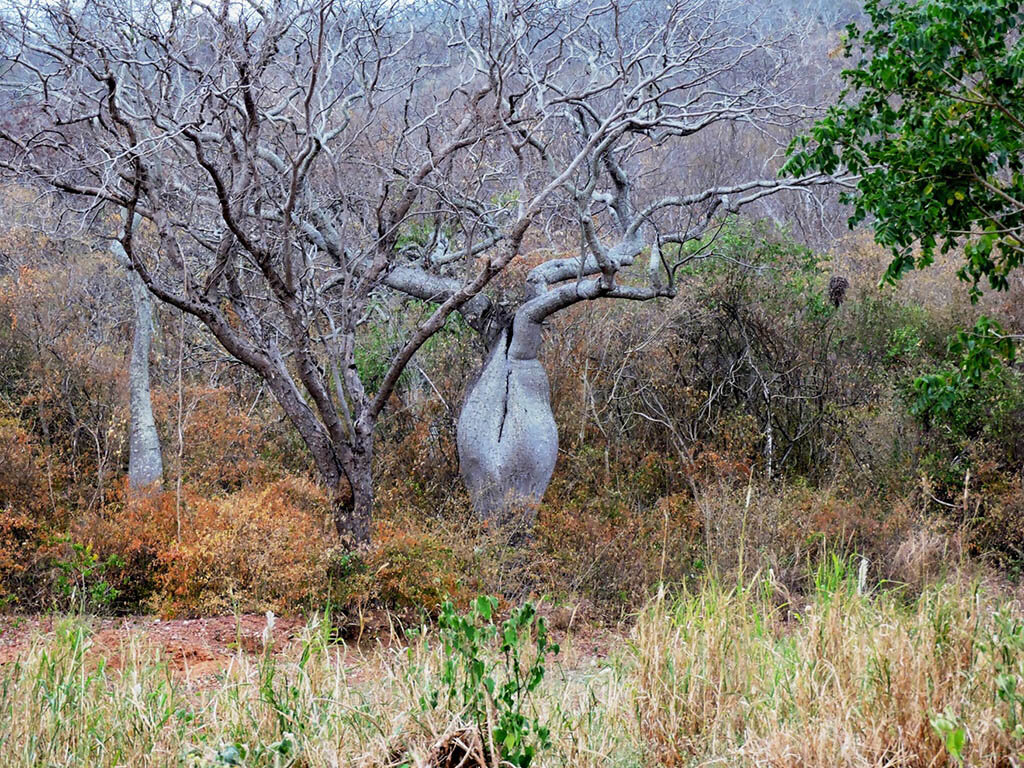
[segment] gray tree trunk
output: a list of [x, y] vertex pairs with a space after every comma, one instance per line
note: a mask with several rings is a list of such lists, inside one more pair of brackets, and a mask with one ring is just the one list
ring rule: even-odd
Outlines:
[[527, 529], [532, 526], [536, 508], [550, 481], [557, 457], [558, 433], [551, 409], [548, 378], [538, 358], [541, 333], [540, 325], [519, 313], [513, 323], [495, 342], [479, 377], [467, 393], [457, 425], [457, 443], [461, 472], [478, 515], [485, 519], [494, 519], [500, 524], [521, 524]]
[[372, 453], [368, 445], [366, 451], [355, 455], [355, 461], [345, 468], [344, 475], [348, 481], [350, 496], [344, 497], [344, 485], [339, 482], [333, 504], [333, 512], [335, 527], [347, 549], [352, 550], [368, 547], [371, 537], [371, 530], [373, 499]]
[[129, 487], [133, 490], [153, 489], [162, 483], [163, 469], [160, 444], [152, 409], [149, 358], [153, 328], [153, 314], [151, 297], [142, 280], [134, 269], [128, 269], [135, 314], [133, 341], [129, 369], [130, 414], [129, 467], [128, 473]]
[[[512, 320], [494, 342], [490, 341], [491, 351], [479, 377], [468, 390], [457, 425], [457, 442], [462, 476], [479, 517], [522, 525], [528, 532], [534, 520], [536, 509], [550, 482], [557, 458], [558, 434], [551, 407], [548, 379], [538, 357], [542, 340], [542, 323], [553, 314], [576, 303], [603, 298], [622, 298], [645, 300], [672, 293], [656, 279], [651, 287], [617, 286], [602, 270], [615, 271], [632, 264], [643, 244], [635, 232], [627, 236], [601, 260], [591, 256], [582, 263], [573, 257], [545, 262], [531, 270], [527, 280], [525, 301], [519, 306]], [[654, 247], [651, 260], [660, 267], [660, 256]], [[598, 273], [602, 275], [592, 281], [580, 278]], [[487, 338], [485, 325], [480, 332]]]

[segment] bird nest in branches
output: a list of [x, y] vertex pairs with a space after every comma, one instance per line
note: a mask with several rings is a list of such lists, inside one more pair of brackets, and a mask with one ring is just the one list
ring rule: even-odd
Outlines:
[[836, 275], [832, 277], [829, 282], [829, 298], [833, 305], [838, 308], [842, 304], [845, 299], [847, 291], [849, 287], [849, 282], [845, 277]]

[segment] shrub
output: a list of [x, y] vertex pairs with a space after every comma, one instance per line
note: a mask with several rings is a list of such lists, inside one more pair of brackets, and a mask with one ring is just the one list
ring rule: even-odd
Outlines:
[[262, 488], [252, 488], [218, 499], [195, 499], [190, 505], [179, 539], [172, 539], [159, 557], [162, 569], [159, 575], [164, 612], [179, 614], [199, 614], [272, 610], [283, 612], [304, 604], [319, 604], [327, 599], [331, 561], [337, 557], [337, 541], [329, 522], [329, 505], [324, 493], [311, 482], [287, 476]]
[[467, 597], [467, 568], [457, 557], [453, 549], [429, 532], [408, 521], [379, 520], [374, 527], [373, 545], [363, 558], [344, 557], [344, 570], [335, 574], [339, 577], [335, 597], [341, 605], [360, 609], [374, 606], [398, 611], [407, 616], [412, 612], [435, 615], [449, 598], [462, 603]]
[[46, 514], [49, 506], [49, 496], [46, 484], [45, 458], [33, 438], [24, 428], [17, 418], [7, 415], [0, 408], [0, 509], [9, 510], [17, 515], [30, 515], [36, 517]]
[[46, 480], [48, 474], [43, 452], [15, 417], [6, 416], [0, 408], [0, 605], [16, 603], [26, 609], [38, 607], [45, 598], [46, 582], [42, 577], [49, 557], [55, 549], [54, 528], [58, 522], [56, 511], [51, 505], [51, 498]]
[[[232, 391], [226, 387], [187, 386], [182, 394], [184, 439], [185, 448], [181, 467], [182, 481], [205, 495], [229, 493], [248, 487], [271, 483], [283, 476], [281, 449], [272, 438], [268, 424], [243, 408]], [[175, 424], [177, 419], [177, 392], [162, 390], [154, 394], [154, 410], [159, 424]], [[168, 478], [177, 474], [176, 457], [172, 455], [166, 471]], [[165, 453], [170, 454], [167, 448], [176, 443], [165, 439]]]
[[8, 507], [0, 509], [0, 607], [19, 602], [25, 607], [30, 607], [41, 598], [40, 594], [32, 589], [34, 585], [33, 574], [45, 547], [45, 530], [38, 522], [28, 515], [14, 511]]
[[484, 765], [494, 762], [499, 753], [502, 764], [523, 768], [528, 768], [538, 752], [551, 746], [550, 731], [531, 704], [531, 696], [544, 679], [547, 657], [559, 654], [559, 645], [549, 640], [546, 624], [530, 603], [515, 608], [499, 627], [495, 618], [498, 598], [482, 596], [474, 600], [470, 612], [461, 616], [450, 602], [443, 604], [438, 623], [444, 657], [439, 689], [429, 690], [422, 700], [423, 709], [436, 709], [444, 696], [446, 710], [461, 712], [471, 724], [468, 739], [450, 739], [440, 745], [437, 764], [453, 765], [458, 762], [449, 754], [457, 749], [473, 764]]
[[160, 588], [160, 577], [163, 570], [163, 560], [172, 545], [180, 536], [188, 520], [187, 511], [195, 497], [189, 488], [185, 487], [180, 506], [174, 492], [168, 491], [153, 493], [141, 497], [129, 495], [125, 478], [107, 505], [93, 512], [86, 512], [73, 527], [73, 542], [89, 547], [100, 559], [113, 563], [103, 576], [118, 594], [106, 607], [116, 613], [139, 611], [150, 606]]
[[558, 594], [568, 594], [589, 599], [600, 609], [619, 615], [642, 602], [658, 581], [678, 582], [687, 578], [702, 567], [703, 547], [701, 519], [690, 494], [667, 495], [651, 506], [631, 506], [611, 495], [595, 498], [588, 504], [578, 504], [550, 502], [541, 508], [536, 533], [535, 553], [541, 557], [542, 580], [536, 586]]
[[93, 550], [91, 545], [68, 541], [67, 556], [53, 560], [57, 571], [55, 589], [56, 605], [57, 609], [83, 612], [103, 611], [116, 602], [121, 593], [107, 578], [108, 572], [124, 567], [124, 562], [116, 554], [101, 559]]

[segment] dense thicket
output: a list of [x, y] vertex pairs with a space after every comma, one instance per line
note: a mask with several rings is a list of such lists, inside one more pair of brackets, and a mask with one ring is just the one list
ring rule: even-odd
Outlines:
[[[382, 432], [376, 471], [380, 509], [375, 548], [356, 558], [339, 548], [329, 522], [329, 504], [291, 430], [253, 376], [220, 355], [199, 327], [161, 310], [154, 352], [154, 407], [166, 458], [167, 490], [140, 501], [126, 495], [129, 313], [89, 314], [90, 290], [124, 294], [101, 255], [81, 248], [59, 268], [23, 268], [0, 277], [0, 356], [6, 363], [0, 387], [0, 490], [3, 514], [0, 557], [5, 599], [21, 609], [83, 603], [103, 611], [151, 608], [188, 613], [247, 608], [295, 608], [331, 597], [343, 605], [437, 606], [444, 596], [495, 588], [513, 594], [535, 589], [585, 598], [613, 612], [635, 603], [657, 579], [685, 580], [711, 567], [729, 569], [745, 547], [747, 562], [769, 563], [779, 574], [802, 572], [801, 560], [826, 541], [888, 564], [922, 530], [945, 533], [963, 548], [1017, 567], [1022, 555], [1020, 467], [1024, 394], [1019, 375], [1009, 368], [941, 418], [915, 411], [914, 378], [951, 364], [947, 342], [977, 310], [943, 278], [916, 281], [899, 293], [875, 287], [885, 254], [862, 237], [845, 241], [829, 257], [809, 251], [773, 225], [736, 218], [715, 239], [720, 259], [696, 265], [676, 299], [659, 305], [609, 305], [600, 313], [570, 312], [548, 329], [554, 413], [561, 429], [561, 456], [532, 541], [516, 554], [506, 546], [510, 532], [479, 524], [459, 483], [454, 427], [460, 398], [475, 369], [475, 333], [455, 322], [434, 338], [401, 382]], [[357, 358], [364, 374], [372, 377], [408, 319], [394, 314], [365, 328]], [[840, 272], [851, 282], [841, 302], [830, 299], [829, 280]], [[1016, 324], [1012, 303], [982, 307]]]

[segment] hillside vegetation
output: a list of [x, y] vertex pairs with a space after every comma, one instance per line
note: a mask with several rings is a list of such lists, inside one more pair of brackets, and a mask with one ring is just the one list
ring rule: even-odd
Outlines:
[[491, 0], [223, 0], [0, 0], [0, 765], [56, 767], [440, 768], [802, 766], [1024, 767], [1024, 279], [1024, 4], [1019, 0]]
[[[903, 570], [904, 552], [924, 545], [935, 551], [928, 567], [941, 569], [965, 556], [995, 564], [1013, 578], [1022, 561], [1020, 463], [1024, 392], [1017, 369], [1001, 368], [939, 410], [918, 395], [914, 380], [957, 364], [947, 345], [978, 310], [960, 297], [946, 272], [927, 274], [896, 292], [874, 284], [884, 254], [856, 237], [826, 256], [813, 253], [769, 225], [734, 222], [716, 245], [728, 259], [696, 267], [676, 300], [655, 306], [609, 305], [600, 313], [571, 314], [549, 329], [553, 408], [562, 431], [559, 463], [530, 542], [516, 552], [504, 545], [513, 533], [478, 523], [459, 484], [453, 412], [475, 363], [474, 340], [456, 323], [433, 340], [419, 368], [411, 370], [382, 432], [374, 545], [361, 555], [340, 550], [328, 522], [328, 502], [274, 408], [240, 368], [214, 361], [189, 369], [180, 362], [203, 355], [203, 339], [170, 315], [161, 326], [154, 404], [168, 462], [166, 490], [138, 500], [125, 495], [127, 408], [118, 317], [82, 311], [90, 288], [110, 290], [102, 261], [87, 253], [74, 260], [70, 273], [85, 292], [63, 305], [56, 300], [68, 287], [68, 271], [26, 270], [1, 277], [3, 358], [0, 487], [5, 500], [0, 552], [4, 599], [12, 610], [77, 609], [110, 612], [154, 611], [181, 616], [240, 611], [303, 611], [331, 601], [344, 624], [366, 607], [400, 610], [411, 620], [435, 612], [446, 597], [547, 595], [568, 603], [584, 602], [593, 616], [614, 619], [640, 607], [658, 583], [683, 584], [705, 575], [768, 567], [794, 591], [805, 588], [800, 572], [822, 547], [868, 557], [874, 577], [917, 583], [923, 576]], [[369, 328], [359, 357], [369, 372], [389, 347], [389, 324]], [[829, 301], [828, 280], [841, 272], [852, 284], [839, 307]], [[1013, 292], [1004, 303], [981, 307], [1013, 324], [1017, 303]], [[77, 341], [92, 331], [100, 341], [86, 350]]]

